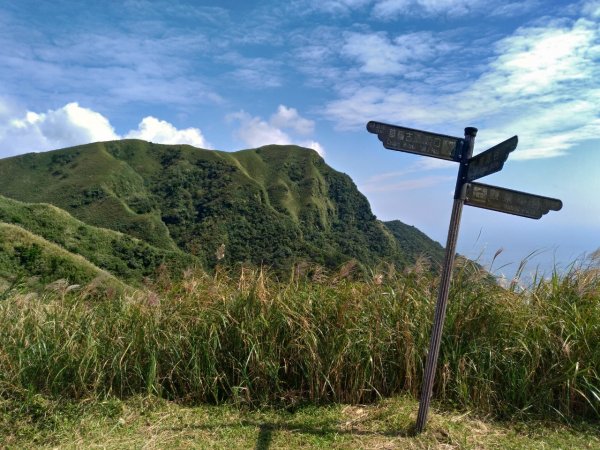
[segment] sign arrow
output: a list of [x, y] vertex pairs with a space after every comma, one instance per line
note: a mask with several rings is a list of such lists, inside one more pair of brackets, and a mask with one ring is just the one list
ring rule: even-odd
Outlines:
[[460, 162], [464, 139], [455, 137], [432, 133], [414, 129], [385, 124], [380, 122], [370, 121], [367, 125], [367, 130], [371, 133], [376, 134], [386, 149], [401, 151], [453, 161]]
[[477, 183], [465, 183], [465, 204], [472, 206], [535, 219], [539, 219], [551, 210], [556, 211], [562, 209], [562, 202], [557, 199], [535, 195], [523, 192]]
[[518, 136], [513, 136], [513, 137], [491, 148], [472, 158], [468, 162], [468, 167], [465, 181], [471, 181], [483, 177], [501, 170], [510, 153], [516, 149], [518, 142]]

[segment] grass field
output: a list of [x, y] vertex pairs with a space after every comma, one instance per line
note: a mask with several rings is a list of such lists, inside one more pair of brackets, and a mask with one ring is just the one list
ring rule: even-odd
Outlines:
[[600, 449], [600, 428], [592, 423], [578, 422], [569, 424], [546, 421], [495, 421], [464, 412], [433, 409], [427, 430], [418, 436], [414, 435], [413, 428], [418, 406], [417, 401], [407, 396], [388, 399], [369, 405], [350, 405], [308, 406], [291, 411], [268, 408], [250, 410], [232, 405], [212, 406], [183, 406], [151, 396], [137, 396], [124, 401], [112, 398], [101, 402], [59, 403], [32, 397], [27, 407], [15, 408], [8, 415], [4, 414], [0, 424], [4, 448], [55, 448], [68, 449], [91, 448], [115, 449], [134, 448], [154, 449], [225, 448], [255, 449], [259, 450], [295, 448], [379, 449]]
[[600, 272], [596, 262], [574, 266], [570, 272], [537, 278], [527, 290], [514, 283], [506, 289], [494, 284], [481, 268], [463, 260], [455, 270], [434, 390], [436, 410], [426, 435], [411, 436], [438, 283], [436, 276], [418, 265], [399, 273], [391, 267], [369, 279], [354, 279], [352, 264], [330, 274], [319, 267], [295, 267], [287, 282], [279, 282], [262, 270], [187, 272], [175, 282], [166, 273], [139, 291], [106, 289], [96, 283], [78, 287], [56, 282], [37, 295], [18, 285], [2, 292], [0, 306], [0, 392], [2, 432], [7, 446], [134, 448], [196, 447], [283, 448], [306, 447], [372, 448], [598, 448], [600, 406]]

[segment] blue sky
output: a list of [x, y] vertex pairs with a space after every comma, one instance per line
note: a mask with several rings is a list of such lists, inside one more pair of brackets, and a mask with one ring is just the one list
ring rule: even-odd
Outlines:
[[475, 0], [376, 0], [206, 1], [184, 2], [141, 0], [96, 2], [56, 0], [51, 2], [17, 0], [0, 2], [0, 157], [64, 147], [94, 141], [133, 137], [164, 143], [188, 143], [209, 149], [234, 150], [272, 143], [293, 143], [317, 149], [331, 166], [350, 175], [369, 199], [376, 215], [383, 220], [400, 219], [445, 244], [456, 173], [455, 164], [383, 149], [377, 137], [366, 132], [366, 122], [375, 120], [457, 136], [468, 126], [478, 127], [475, 154], [516, 134], [520, 144], [500, 173], [484, 178], [482, 182], [562, 199], [565, 207], [536, 221], [468, 207], [464, 209], [458, 251], [488, 263], [497, 249], [504, 249], [494, 265], [510, 275], [529, 252], [539, 251], [529, 266], [547, 269], [555, 263], [564, 266], [578, 256], [600, 248], [600, 0], [574, 2]]

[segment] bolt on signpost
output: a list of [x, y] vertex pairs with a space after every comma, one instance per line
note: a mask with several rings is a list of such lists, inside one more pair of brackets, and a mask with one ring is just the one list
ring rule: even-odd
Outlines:
[[463, 204], [535, 219], [539, 219], [550, 210], [558, 211], [563, 207], [560, 200], [473, 182], [473, 180], [492, 174], [501, 170], [510, 153], [516, 149], [518, 142], [517, 135], [473, 157], [472, 156], [477, 129], [472, 127], [465, 128], [464, 139], [371, 121], [367, 125], [367, 131], [376, 134], [386, 149], [401, 151], [458, 162], [459, 167], [447, 240], [445, 256], [435, 310], [429, 350], [426, 363], [416, 426], [416, 433], [422, 432], [426, 424], [439, 353], [458, 234]]

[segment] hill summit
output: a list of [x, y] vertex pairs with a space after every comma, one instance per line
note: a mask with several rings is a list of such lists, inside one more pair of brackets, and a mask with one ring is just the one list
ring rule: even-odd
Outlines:
[[[367, 267], [373, 267], [383, 260], [401, 266], [412, 263], [423, 252], [435, 262], [441, 261], [442, 247], [414, 228], [395, 221], [388, 227], [373, 215], [368, 201], [357, 189], [350, 177], [331, 168], [315, 151], [295, 146], [272, 145], [235, 152], [205, 150], [186, 145], [161, 145], [138, 140], [120, 140], [84, 145], [42, 153], [32, 153], [0, 160], [0, 195], [23, 202], [52, 204], [87, 225], [118, 232], [155, 249], [157, 255], [185, 255], [208, 269], [216, 264], [263, 264], [278, 270], [288, 270], [297, 261], [311, 261], [332, 269], [352, 259]], [[14, 223], [11, 214], [2, 214], [0, 221]], [[43, 226], [39, 224], [31, 232], [40, 233]], [[82, 253], [73, 242], [71, 251]], [[20, 223], [29, 222], [22, 216]]]

